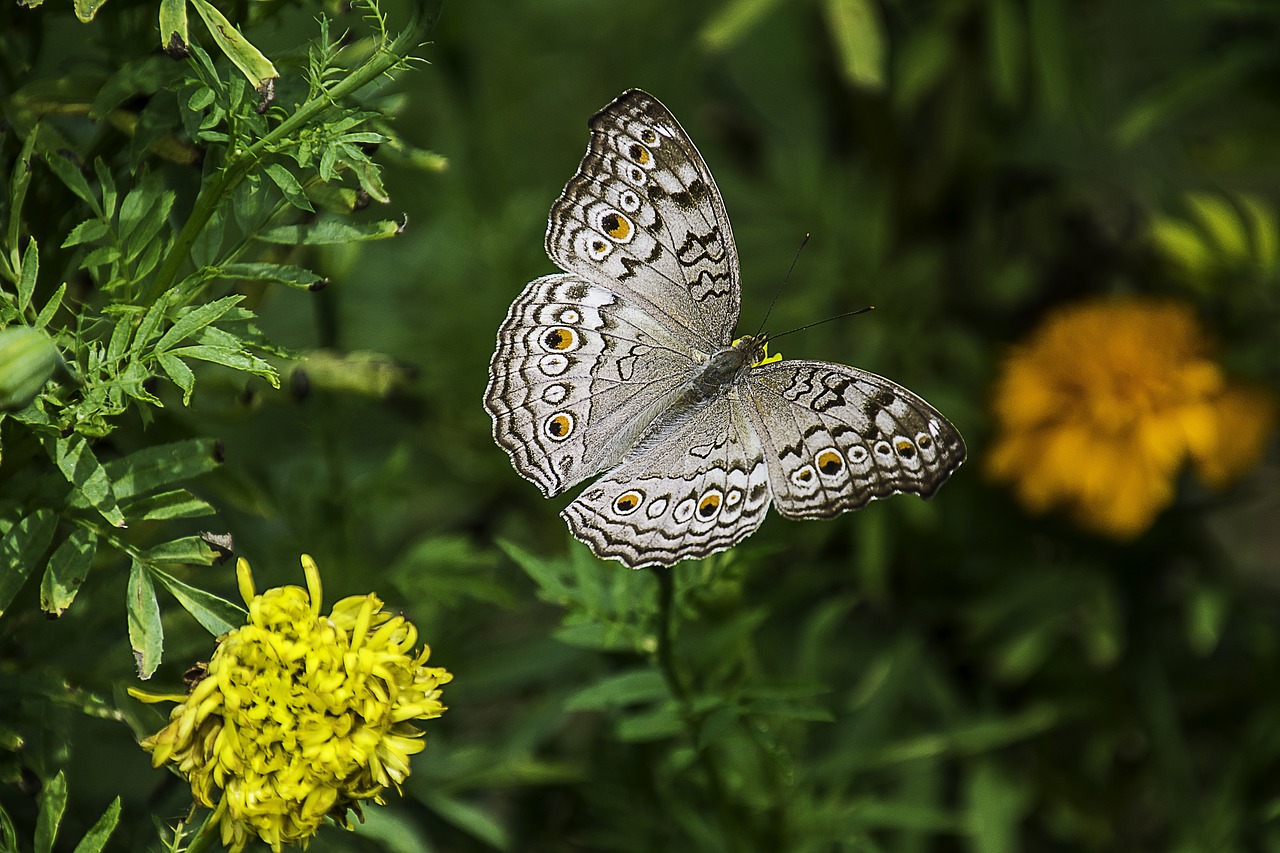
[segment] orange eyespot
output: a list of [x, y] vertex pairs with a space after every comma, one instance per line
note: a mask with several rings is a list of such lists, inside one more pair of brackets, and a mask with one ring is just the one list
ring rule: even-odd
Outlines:
[[657, 134], [651, 129], [645, 128], [640, 135], [641, 140], [647, 144], [654, 144], [657, 140]]
[[628, 156], [635, 162], [643, 166], [649, 163], [651, 156], [647, 148], [637, 143], [633, 143], [628, 150]]
[[563, 440], [571, 434], [574, 428], [574, 421], [571, 415], [566, 412], [563, 412], [552, 415], [545, 423], [545, 430], [547, 435], [554, 440], [558, 441]]
[[841, 454], [833, 449], [827, 449], [820, 452], [816, 458], [816, 463], [819, 470], [822, 474], [829, 476], [836, 475], [843, 468], [844, 460]]
[[622, 494], [615, 500], [614, 507], [615, 511], [622, 515], [627, 515], [633, 512], [640, 506], [643, 501], [643, 496], [639, 491], [632, 490]]
[[550, 330], [542, 337], [543, 347], [549, 351], [568, 351], [576, 348], [578, 341], [575, 331], [566, 327], [557, 327]]
[[632, 224], [623, 214], [611, 211], [602, 217], [600, 221], [602, 227], [610, 238], [622, 242], [628, 241], [632, 234]]
[[927, 435], [922, 434], [917, 439], [917, 443], [920, 448], [927, 450], [932, 446], [932, 439]]
[[914, 458], [916, 451], [915, 446], [909, 439], [901, 438], [896, 441], [896, 448], [900, 456], [907, 459]]
[[718, 510], [722, 501], [722, 495], [717, 491], [711, 491], [704, 495], [700, 501], [697, 510], [699, 517], [707, 519], [713, 516]]

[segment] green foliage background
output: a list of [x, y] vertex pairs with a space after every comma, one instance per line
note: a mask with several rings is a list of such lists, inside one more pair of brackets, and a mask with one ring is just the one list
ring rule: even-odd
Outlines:
[[[1280, 6], [1246, 0], [809, 0], [717, 0], [642, 4], [461, 2], [444, 5], [414, 61], [303, 123], [294, 143], [268, 143], [193, 248], [181, 238], [237, 132], [259, 140], [308, 98], [307, 76], [335, 85], [377, 58], [377, 26], [327, 3], [227, 3], [219, 7], [276, 66], [279, 113], [255, 120], [257, 96], [193, 15], [190, 38], [208, 57], [176, 62], [160, 54], [155, 2], [0, 7], [3, 197], [30, 176], [21, 223], [4, 207], [5, 296], [31, 295], [4, 323], [27, 325], [57, 296], [44, 325], [82, 384], [56, 374], [35, 405], [0, 422], [0, 528], [6, 532], [0, 588], [15, 596], [0, 619], [0, 798], [20, 850], [45, 849], [39, 816], [68, 790], [59, 844], [70, 847], [119, 796], [121, 819], [107, 849], [153, 848], [191, 802], [176, 776], [153, 770], [135, 741], [162, 720], [125, 696], [140, 654], [155, 690], [175, 689], [236, 610], [190, 588], [237, 600], [232, 568], [199, 533], [231, 534], [263, 586], [302, 582], [298, 553], [317, 557], [328, 601], [372, 590], [409, 614], [454, 680], [404, 793], [351, 834], [326, 828], [311, 850], [1181, 850], [1280, 850], [1280, 607], [1280, 474], [1275, 453], [1229, 495], [1202, 494], [1191, 481], [1149, 534], [1124, 546], [1081, 534], [1059, 517], [1031, 518], [983, 476], [990, 382], [1002, 356], [1050, 307], [1098, 292], [1168, 295], [1191, 301], [1221, 342], [1221, 359], [1237, 375], [1280, 388], [1277, 203], [1280, 199]], [[480, 405], [496, 328], [524, 283], [553, 269], [541, 250], [547, 210], [586, 148], [586, 118], [629, 86], [651, 91], [679, 117], [712, 168], [732, 219], [744, 273], [743, 330], [755, 329], [804, 232], [813, 236], [768, 323], [783, 330], [874, 302], [877, 312], [787, 338], [785, 355], [853, 363], [907, 384], [947, 414], [967, 437], [971, 459], [929, 504], [901, 496], [827, 523], [771, 520], [735, 550], [667, 573], [629, 572], [570, 541], [557, 510], [509, 468]], [[354, 47], [340, 57], [306, 53], [323, 12]], [[92, 210], [109, 184], [138, 194], [130, 223]], [[46, 619], [40, 602], [68, 574], [85, 579], [60, 619]], [[408, 7], [386, 6], [391, 37], [408, 24]], [[86, 254], [111, 234], [124, 242], [85, 265]], [[351, 213], [358, 188], [375, 202]]]

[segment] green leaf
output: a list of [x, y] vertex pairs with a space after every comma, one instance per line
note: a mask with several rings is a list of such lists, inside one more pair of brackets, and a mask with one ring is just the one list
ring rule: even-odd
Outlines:
[[118, 824], [121, 812], [121, 797], [117, 797], [90, 830], [86, 833], [74, 849], [73, 853], [100, 853], [114, 831]]
[[233, 369], [251, 373], [266, 379], [274, 387], [279, 388], [278, 374], [270, 364], [242, 350], [220, 346], [192, 345], [169, 350], [170, 355], [196, 359], [222, 365]]
[[233, 26], [229, 20], [217, 9], [205, 0], [189, 0], [205, 23], [218, 46], [240, 70], [255, 88], [259, 88], [269, 80], [279, 76], [271, 62]]
[[76, 527], [54, 552], [47, 565], [41, 584], [41, 606], [44, 611], [60, 617], [71, 604], [90, 569], [97, 549], [97, 536], [92, 530]]
[[668, 702], [640, 713], [627, 716], [619, 721], [616, 730], [618, 738], [625, 742], [648, 742], [673, 737], [683, 732], [683, 722], [677, 706], [674, 702]]
[[845, 78], [849, 83], [872, 92], [881, 92], [885, 85], [885, 38], [884, 27], [877, 5], [870, 0], [826, 0], [825, 6], [830, 28]]
[[42, 309], [34, 322], [33, 327], [39, 329], [45, 329], [51, 321], [60, 307], [68, 285], [63, 281]]
[[45, 441], [50, 456], [66, 478], [78, 492], [72, 502], [72, 506], [81, 505], [85, 502], [94, 507], [114, 527], [125, 528], [125, 520], [117, 505], [117, 499], [108, 473], [99, 463], [83, 436], [77, 433]]
[[74, 227], [62, 244], [62, 249], [85, 243], [95, 242], [106, 236], [109, 232], [107, 224], [99, 219], [89, 219]]
[[223, 265], [220, 269], [220, 276], [224, 278], [282, 283], [292, 287], [309, 288], [321, 280], [321, 276], [311, 270], [296, 266], [261, 262], [243, 262]]
[[[19, 849], [16, 832], [11, 819], [2, 806], [0, 806], [0, 853], [18, 853]], [[0, 747], [10, 747], [9, 743], [3, 743]]]
[[162, 352], [173, 347], [215, 321], [243, 300], [243, 295], [231, 295], [200, 306], [184, 314], [161, 338], [154, 348], [156, 352]]
[[33, 171], [32, 164], [35, 149], [39, 134], [39, 129], [33, 129], [26, 135], [20, 155], [14, 163], [10, 184], [10, 202], [8, 212], [7, 239], [6, 246], [18, 247], [22, 224], [24, 220], [22, 213], [26, 195]]
[[211, 505], [183, 489], [176, 489], [128, 502], [122, 502], [122, 509], [127, 519], [134, 521], [155, 520], [170, 520], [182, 518], [192, 518], [213, 515], [216, 511]]
[[221, 597], [183, 582], [163, 571], [156, 569], [151, 573], [207, 631], [216, 638], [244, 624], [247, 614], [245, 609]]
[[1023, 81], [1026, 75], [1024, 38], [1025, 26], [1021, 20], [1018, 5], [1012, 0], [987, 0], [987, 14], [988, 40], [991, 46], [990, 55], [989, 75], [996, 100], [1003, 105], [1013, 107], [1021, 96]]
[[62, 182], [87, 204], [99, 219], [105, 218], [100, 204], [78, 164], [71, 161], [67, 155], [55, 148], [47, 149], [42, 144], [42, 151], [45, 161]]
[[153, 675], [161, 660], [163, 641], [163, 630], [159, 608], [153, 581], [146, 566], [134, 558], [128, 582], [127, 596], [128, 632], [139, 678], [146, 681]]
[[35, 853], [51, 853], [65, 811], [67, 800], [67, 789], [65, 777], [61, 770], [53, 779], [46, 782], [39, 796], [39, 809], [35, 831], [34, 846]]
[[1018, 780], [1007, 778], [993, 761], [979, 761], [968, 774], [966, 789], [967, 811], [965, 821], [973, 839], [973, 850], [977, 853], [1013, 853], [1021, 848], [1018, 827], [1030, 804], [1032, 789]]
[[212, 548], [199, 536], [189, 536], [156, 545], [142, 553], [142, 557], [150, 563], [170, 563], [194, 565], [211, 565], [221, 558], [222, 554]]
[[74, 0], [73, 6], [77, 17], [82, 23], [88, 23], [92, 21], [96, 15], [98, 10], [105, 4], [106, 0]]
[[164, 371], [183, 393], [183, 405], [189, 405], [192, 396], [194, 384], [194, 374], [189, 367], [177, 357], [167, 353], [160, 353], [157, 358], [160, 365]]
[[307, 198], [302, 186], [293, 174], [281, 164], [274, 163], [267, 166], [265, 170], [267, 174], [281, 191], [287, 201], [294, 207], [308, 211], [315, 210]]
[[565, 699], [564, 709], [570, 712], [603, 710], [638, 703], [669, 699], [670, 692], [660, 672], [654, 669], [640, 669], [608, 676], [575, 692]]
[[443, 793], [434, 793], [424, 798], [424, 804], [438, 815], [443, 820], [453, 825], [468, 835], [497, 850], [506, 851], [512, 849], [512, 841], [508, 831], [503, 824], [494, 818], [489, 809], [479, 807]]
[[256, 236], [264, 242], [288, 245], [328, 245], [385, 239], [397, 236], [402, 230], [402, 224], [388, 220], [365, 223], [354, 223], [331, 219], [325, 219], [313, 224], [280, 226]]
[[170, 56], [176, 59], [188, 56], [190, 40], [188, 28], [187, 0], [161, 0], [159, 12], [159, 28], [161, 40], [161, 48]]
[[181, 441], [148, 447], [108, 463], [105, 467], [113, 482], [117, 499], [124, 500], [175, 483], [187, 480], [216, 469], [222, 462], [221, 453], [217, 440], [206, 438]]
[[52, 510], [42, 509], [24, 518], [6, 532], [0, 540], [0, 616], [2, 616], [50, 544], [57, 525], [57, 516]]
[[18, 307], [20, 311], [26, 312], [30, 305], [36, 284], [39, 266], [39, 258], [38, 245], [35, 239], [28, 240], [27, 249], [22, 256], [18, 286]]

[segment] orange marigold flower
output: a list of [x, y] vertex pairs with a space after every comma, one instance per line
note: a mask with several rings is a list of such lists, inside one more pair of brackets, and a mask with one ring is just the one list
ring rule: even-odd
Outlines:
[[327, 817], [348, 828], [348, 810], [360, 816], [362, 801], [382, 802], [385, 788], [399, 789], [410, 773], [409, 758], [425, 748], [415, 721], [437, 718], [445, 711], [439, 687], [453, 678], [444, 668], [426, 666], [430, 649], [417, 647], [418, 630], [402, 616], [389, 614], [375, 595], [352, 596], [337, 602], [328, 616], [321, 612], [321, 577], [312, 558], [302, 556], [307, 589], [289, 585], [256, 594], [248, 562], [240, 559], [237, 569], [240, 591], [249, 609], [247, 623], [221, 637], [203, 676], [187, 695], [159, 696], [132, 689], [129, 694], [144, 701], [176, 701], [167, 726], [142, 742], [156, 768], [168, 762], [189, 781], [195, 803], [214, 810], [209, 820], [231, 851], [239, 851], [257, 837], [278, 853], [284, 845], [306, 846]]
[[1203, 482], [1222, 488], [1258, 460], [1276, 420], [1275, 404], [1267, 394], [1230, 382], [1210, 356], [1209, 341], [1189, 306], [1172, 302], [1135, 298], [1112, 300], [1094, 300], [1059, 310], [1009, 356], [995, 385], [993, 409], [999, 432], [988, 460], [988, 473], [1011, 484], [1023, 504], [1035, 512], [1063, 506], [1085, 527], [1122, 539], [1140, 535], [1175, 497], [1175, 483], [1182, 466], [1190, 461]]

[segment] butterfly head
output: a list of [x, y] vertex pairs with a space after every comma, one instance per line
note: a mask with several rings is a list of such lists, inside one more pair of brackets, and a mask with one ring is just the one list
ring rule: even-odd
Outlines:
[[778, 353], [769, 354], [768, 349], [768, 334], [763, 334], [758, 336], [747, 335], [733, 341], [731, 346], [743, 356], [743, 361], [751, 367], [757, 367], [782, 360], [782, 355]]

